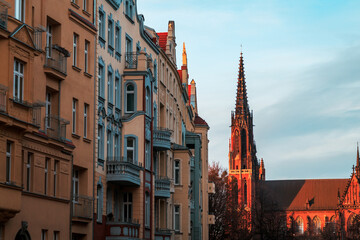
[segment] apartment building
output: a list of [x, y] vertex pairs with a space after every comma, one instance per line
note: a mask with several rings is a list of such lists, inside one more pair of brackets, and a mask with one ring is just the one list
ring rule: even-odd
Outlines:
[[91, 1], [85, 0], [72, 1], [2, 0], [0, 4], [0, 33], [1, 69], [0, 73], [1, 95], [1, 112], [0, 151], [3, 155], [0, 170], [0, 206], [1, 216], [0, 239], [91, 239], [92, 235], [93, 158], [94, 94], [94, 64], [96, 28], [94, 24], [93, 5]]

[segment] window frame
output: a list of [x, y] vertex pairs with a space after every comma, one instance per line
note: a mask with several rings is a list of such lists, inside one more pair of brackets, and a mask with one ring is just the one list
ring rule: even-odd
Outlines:
[[121, 108], [121, 77], [118, 71], [116, 71], [115, 74], [115, 107], [119, 109]]
[[15, 15], [14, 13], [15, 18], [22, 22], [25, 22], [25, 16], [26, 10], [25, 12], [26, 6], [26, 0], [15, 0]]
[[76, 67], [78, 66], [78, 45], [79, 35], [75, 33], [73, 35], [73, 66]]
[[[86, 40], [85, 39], [84, 54], [84, 71], [85, 73], [89, 73], [89, 54], [90, 42]], [[83, 0], [85, 1], [87, 0]]]
[[[133, 197], [131, 192], [125, 192], [124, 194], [123, 192], [122, 211], [122, 217], [121, 215], [122, 221], [127, 222], [132, 222], [133, 208], [132, 210], [133, 204]], [[126, 195], [126, 199], [125, 197]]]
[[[180, 232], [181, 226], [181, 209], [180, 205], [176, 204], [174, 206], [174, 229], [176, 232]], [[178, 216], [178, 220], [177, 218]]]
[[[180, 160], [176, 159], [175, 161], [174, 159], [174, 185], [181, 185], [181, 165]], [[177, 176], [177, 172], [178, 170], [178, 174]], [[178, 162], [178, 167], [177, 165]], [[178, 180], [177, 178], [178, 175]]]
[[12, 141], [7, 140], [6, 143], [6, 182], [9, 183], [11, 182], [11, 175], [12, 163], [13, 159], [12, 155], [13, 151], [13, 145], [14, 145]]
[[72, 179], [73, 189], [73, 202], [74, 204], [78, 203], [79, 194], [80, 190], [79, 188], [80, 184], [79, 185], [80, 178], [79, 180], [80, 174], [80, 170], [76, 169], [73, 169]]
[[87, 138], [88, 132], [88, 115], [89, 105], [86, 103], [84, 103], [84, 112], [83, 127], [83, 132], [84, 130], [83, 134], [84, 138]]
[[[125, 92], [125, 113], [133, 113], [137, 111], [137, 87], [136, 83], [132, 82], [133, 81], [129, 81], [127, 82], [126, 82], [124, 90]], [[132, 94], [133, 104], [133, 109], [131, 110], [129, 110], [129, 95], [131, 96]], [[128, 90], [129, 85], [130, 86], [133, 86], [133, 90]]]
[[49, 173], [49, 168], [51, 159], [47, 157], [45, 159], [44, 176], [44, 195], [47, 195], [48, 193]]
[[[13, 83], [13, 96], [15, 100], [22, 102], [24, 99], [24, 81], [25, 63], [17, 59], [14, 59], [14, 64]], [[18, 66], [18, 70], [16, 70], [16, 66]]]
[[149, 192], [146, 191], [145, 194], [145, 224], [144, 224], [146, 228], [150, 228], [151, 216], [151, 201]]
[[113, 80], [114, 76], [112, 67], [111, 65], [108, 65], [107, 83], [107, 98], [109, 103], [113, 104], [114, 100], [113, 94], [114, 95], [113, 91], [114, 91], [113, 87], [114, 83], [113, 85]]
[[54, 163], [53, 181], [53, 196], [56, 197], [57, 193], [58, 176], [59, 166], [60, 162], [57, 160], [55, 160]]
[[28, 152], [27, 154], [26, 171], [26, 191], [31, 191], [31, 172], [32, 168], [33, 156], [34, 154], [32, 152]]
[[78, 100], [74, 98], [73, 97], [72, 106], [72, 134], [76, 134], [77, 132], [77, 110]]

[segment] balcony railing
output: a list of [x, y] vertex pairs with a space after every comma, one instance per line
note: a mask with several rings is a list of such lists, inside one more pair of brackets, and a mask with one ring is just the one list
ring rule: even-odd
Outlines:
[[140, 171], [142, 168], [141, 164], [137, 163], [132, 163], [131, 159], [119, 158], [108, 158], [107, 161], [107, 181], [121, 183], [119, 184], [129, 185], [133, 185], [140, 186]]
[[8, 13], [9, 4], [6, 4], [8, 3], [2, 0], [0, 0], [0, 27], [4, 29], [7, 29]]
[[171, 181], [169, 178], [165, 177], [157, 177], [157, 178], [155, 181], [155, 197], [171, 198], [170, 197], [170, 193]]
[[38, 27], [36, 28], [34, 28], [33, 39], [35, 47], [37, 50], [42, 51], [42, 34], [44, 31], [42, 28]]
[[46, 133], [49, 137], [54, 138], [59, 140], [63, 140], [66, 139], [66, 125], [70, 124], [68, 123], [70, 122], [63, 119], [58, 116], [54, 115], [49, 115], [45, 117], [45, 121]]
[[56, 45], [55, 45], [51, 47], [46, 47], [46, 56], [45, 67], [48, 67], [53, 69], [65, 75], [67, 74], [67, 59], [70, 55], [68, 51], [63, 48]]
[[155, 233], [155, 238], [158, 239], [165, 240], [169, 239], [170, 240], [172, 233], [173, 230], [169, 229], [162, 229], [156, 228]]
[[173, 133], [170, 131], [172, 130], [159, 128], [160, 129], [155, 129], [153, 132], [153, 147], [157, 150], [163, 151], [164, 150], [169, 150], [171, 146], [171, 134]]
[[90, 219], [92, 218], [93, 200], [91, 197], [87, 196], [74, 196], [73, 202], [73, 206], [72, 217], [74, 217]]
[[138, 53], [134, 52], [128, 52], [126, 53], [125, 54], [125, 68], [128, 69], [135, 69], [137, 68], [138, 58]]
[[123, 222], [107, 222], [106, 225], [106, 235], [107, 237], [111, 237], [111, 239], [139, 239], [139, 235], [140, 225], [138, 220], [136, 220], [132, 219], [131, 221]]

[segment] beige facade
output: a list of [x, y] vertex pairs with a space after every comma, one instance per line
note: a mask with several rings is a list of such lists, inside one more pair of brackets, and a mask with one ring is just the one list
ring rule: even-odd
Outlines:
[[[0, 28], [1, 69], [0, 73], [1, 89], [1, 150], [3, 158], [0, 176], [2, 196], [1, 201], [1, 232], [3, 239], [14, 239], [18, 237], [70, 239], [92, 239], [92, 205], [93, 127], [94, 80], [94, 57], [96, 29], [93, 24], [92, 5], [91, 1], [78, 2], [62, 1], [10, 0], [0, 2], [1, 19]], [[77, 182], [71, 183], [74, 175]]]

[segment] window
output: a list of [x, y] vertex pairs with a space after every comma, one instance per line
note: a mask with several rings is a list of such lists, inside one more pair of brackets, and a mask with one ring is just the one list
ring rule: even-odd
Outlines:
[[321, 221], [319, 217], [317, 216], [315, 216], [312, 221], [313, 229], [313, 230], [315, 234], [320, 234], [321, 232]]
[[54, 170], [53, 179], [54, 177], [53, 182], [53, 196], [56, 196], [57, 191], [58, 175], [59, 165], [59, 161], [55, 161], [54, 164]]
[[102, 159], [103, 161], [104, 157], [104, 138], [103, 127], [102, 125], [98, 125], [98, 159]]
[[49, 176], [48, 172], [49, 168], [50, 160], [51, 159], [47, 158], [45, 160], [44, 176], [45, 179], [44, 180], [44, 194], [47, 195], [48, 191], [47, 192], [48, 186], [48, 176]]
[[76, 132], [76, 128], [77, 126], [76, 121], [77, 121], [76, 117], [77, 101], [76, 99], [73, 99], [72, 104], [72, 133], [75, 134]]
[[112, 201], [113, 203], [112, 195], [112, 191], [110, 187], [107, 188], [106, 197], [106, 213], [107, 217], [110, 213], [114, 212], [112, 210]]
[[113, 101], [113, 75], [111, 70], [109, 68], [108, 75], [108, 80], [107, 84], [108, 90], [108, 100], [111, 104]]
[[109, 16], [108, 25], [108, 46], [112, 48], [113, 48], [114, 40], [114, 34], [113, 21]]
[[118, 159], [120, 156], [120, 138], [119, 134], [115, 134], [115, 142], [114, 151], [114, 155], [116, 158], [114, 159]]
[[118, 108], [120, 108], [120, 98], [121, 100], [120, 91], [120, 78], [121, 77], [117, 76], [115, 78], [115, 106]]
[[89, 106], [88, 104], [84, 104], [84, 124], [83, 122], [84, 126], [84, 138], [87, 138], [88, 124], [88, 107], [89, 109], [88, 105]]
[[78, 42], [78, 36], [79, 35], [75, 34], [73, 36], [73, 66], [77, 66], [78, 62], [77, 64], [77, 58]]
[[118, 55], [120, 55], [121, 51], [120, 48], [121, 50], [121, 34], [120, 25], [119, 27], [117, 23], [117, 26], [115, 28], [115, 50]]
[[42, 228], [41, 235], [41, 240], [47, 240], [47, 230], [43, 229]]
[[150, 195], [147, 191], [145, 194], [145, 225], [146, 227], [150, 227]]
[[149, 170], [151, 169], [151, 147], [150, 142], [146, 140], [145, 145], [145, 168]]
[[87, 0], [83, 0], [83, 10], [86, 11], [87, 11]]
[[75, 169], [73, 171], [73, 179], [72, 177], [73, 185], [73, 202], [76, 203], [78, 202], [79, 194], [79, 170]]
[[99, 183], [97, 186], [97, 222], [101, 223], [102, 221], [103, 204], [103, 194], [102, 187]]
[[7, 141], [6, 146], [6, 182], [10, 182], [11, 180], [11, 172], [12, 156], [12, 149], [13, 143], [9, 141]]
[[108, 130], [107, 133], [107, 157], [108, 159], [112, 157], [113, 157], [112, 148], [112, 143], [113, 145], [112, 138], [112, 134], [110, 130]]
[[149, 87], [146, 87], [146, 111], [151, 117], [151, 108], [152, 110], [151, 105], [151, 100], [150, 91]]
[[180, 183], [180, 162], [179, 160], [175, 160], [174, 163], [174, 181], [176, 185], [179, 185]]
[[128, 137], [127, 140], [127, 146], [126, 150], [127, 156], [127, 161], [133, 163], [135, 163], [135, 139], [131, 137]]
[[[89, 71], [88, 67], [89, 59], [89, 47], [90, 43], [87, 41], [85, 41], [84, 59], [84, 70], [87, 74]], [[87, 0], [83, 0], [85, 1]]]
[[126, 112], [131, 113], [135, 111], [135, 88], [133, 84], [128, 84], [126, 87]]
[[48, 24], [47, 26], [46, 39], [46, 54], [47, 58], [51, 58], [52, 54], [52, 40], [53, 36], [52, 35], [52, 26]]
[[174, 208], [174, 230], [176, 231], [180, 231], [180, 207], [179, 205], [175, 205]]
[[23, 22], [25, 22], [25, 0], [15, 0], [15, 18]]
[[105, 23], [104, 18], [105, 14], [100, 8], [99, 13], [99, 36], [101, 40], [105, 40]]
[[59, 240], [59, 232], [58, 231], [54, 231], [53, 236], [53, 240]]
[[103, 64], [102, 66], [99, 62], [98, 69], [98, 92], [99, 96], [104, 98], [105, 93], [104, 84], [104, 69]]
[[51, 113], [51, 95], [48, 91], [46, 94], [45, 106], [46, 116], [45, 127], [46, 129], [51, 127], [51, 115], [50, 117]]
[[131, 222], [132, 218], [132, 193], [124, 193], [123, 196], [123, 213], [122, 220], [125, 222]]
[[154, 78], [155, 82], [154, 83], [155, 87], [157, 87], [157, 74], [158, 76], [157, 71], [157, 63], [155, 59], [154, 64]]
[[24, 64], [21, 62], [15, 59], [14, 62], [14, 78], [13, 95], [14, 99], [18, 101], [23, 101], [23, 95], [24, 77]]
[[27, 155], [26, 170], [26, 190], [29, 191], [31, 190], [31, 170], [33, 155], [34, 154], [30, 152], [29, 151]]
[[126, 40], [125, 51], [127, 53], [131, 53], [132, 51], [132, 39], [128, 36], [126, 36]]
[[300, 234], [303, 234], [304, 232], [304, 228], [303, 219], [300, 217], [297, 218], [295, 224], [296, 222], [296, 232]]

